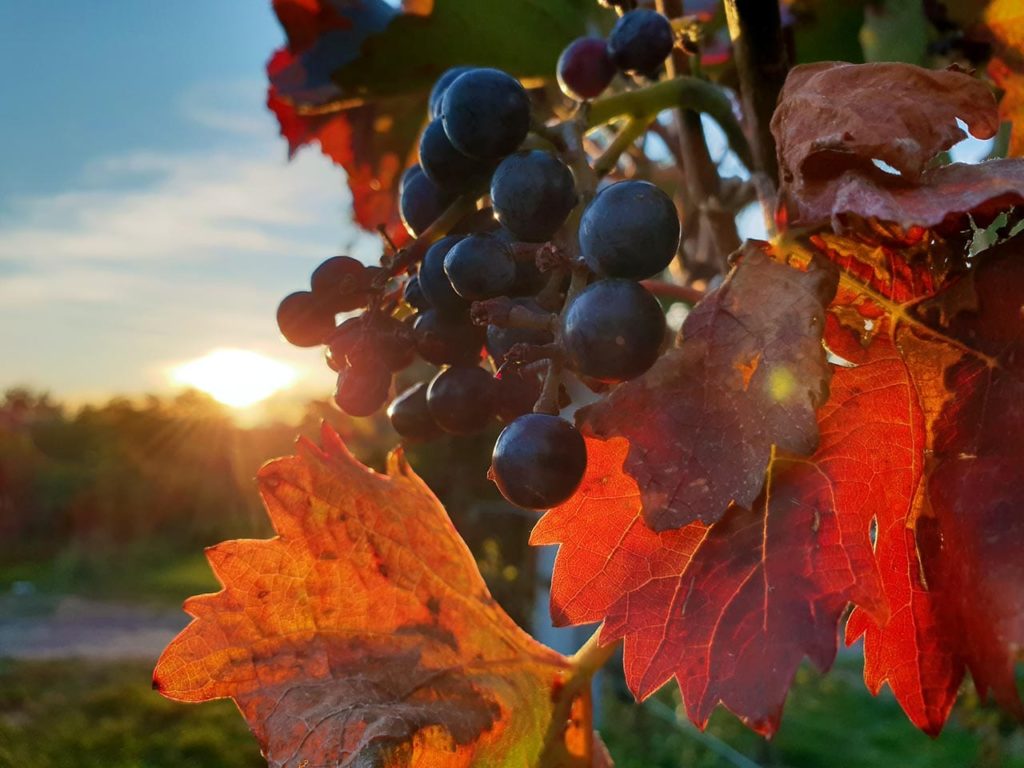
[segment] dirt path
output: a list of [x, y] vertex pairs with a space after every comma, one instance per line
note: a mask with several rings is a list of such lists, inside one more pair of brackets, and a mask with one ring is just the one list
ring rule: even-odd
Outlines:
[[73, 596], [64, 596], [44, 604], [25, 605], [25, 601], [6, 597], [0, 600], [0, 657], [23, 659], [85, 658], [118, 660], [131, 659], [155, 659], [167, 644], [189, 621], [184, 612], [123, 603], [94, 601]]

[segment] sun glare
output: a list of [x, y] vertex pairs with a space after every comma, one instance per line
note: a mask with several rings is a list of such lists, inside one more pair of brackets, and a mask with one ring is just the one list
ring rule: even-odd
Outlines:
[[221, 403], [236, 408], [245, 408], [261, 401], [293, 384], [297, 377], [297, 371], [290, 365], [253, 352], [237, 349], [216, 349], [204, 356], [177, 366], [170, 372], [175, 382], [193, 387], [207, 393]]

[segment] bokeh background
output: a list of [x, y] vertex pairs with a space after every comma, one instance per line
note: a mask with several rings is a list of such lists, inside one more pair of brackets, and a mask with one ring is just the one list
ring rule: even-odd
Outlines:
[[[0, 102], [0, 614], [0, 767], [239, 768], [264, 764], [240, 717], [227, 701], [191, 707], [167, 702], [149, 689], [155, 656], [186, 621], [179, 604], [187, 595], [217, 589], [201, 549], [225, 538], [269, 535], [252, 478], [262, 461], [288, 452], [296, 434], [313, 434], [322, 420], [331, 421], [362, 460], [377, 467], [397, 438], [382, 418], [348, 420], [326, 402], [330, 384], [317, 350], [294, 350], [277, 336], [273, 309], [326, 256], [344, 252], [370, 262], [379, 256], [378, 240], [352, 226], [343, 174], [311, 148], [290, 161], [265, 102], [264, 64], [283, 38], [268, 2], [119, 0], [28, 3], [0, 0], [0, 68], [5, 74]], [[669, 688], [642, 706], [633, 704], [614, 669], [601, 678], [601, 727], [619, 766], [1024, 766], [1024, 736], [999, 714], [966, 695], [941, 738], [932, 742], [909, 725], [890, 696], [870, 697], [861, 681], [859, 651], [845, 650], [829, 676], [801, 669], [780, 734], [770, 744], [749, 733], [726, 713], [717, 713], [706, 735], [686, 725]], [[544, 559], [525, 545], [532, 518], [503, 504], [484, 477], [492, 433], [411, 451], [411, 462], [441, 497], [472, 548], [495, 595], [517, 620], [567, 648], [577, 637], [550, 635], [544, 625]], [[223, 364], [223, 349], [246, 352], [243, 362]], [[966, 145], [959, 151], [980, 157], [989, 149]]]

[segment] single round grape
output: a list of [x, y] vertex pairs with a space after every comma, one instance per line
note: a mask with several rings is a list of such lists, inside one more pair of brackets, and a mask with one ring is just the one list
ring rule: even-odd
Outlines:
[[587, 207], [580, 221], [579, 240], [580, 251], [588, 266], [599, 275], [639, 280], [651, 277], [665, 269], [676, 255], [680, 237], [680, 221], [672, 200], [657, 185], [641, 180], [628, 180], [615, 183], [602, 190]]
[[447, 87], [442, 102], [442, 116], [445, 131], [453, 146], [466, 155], [484, 159], [496, 159], [515, 151], [528, 134], [530, 122], [530, 102], [526, 91], [516, 79], [498, 69], [480, 68], [460, 75]]
[[665, 331], [665, 319], [658, 301], [638, 283], [623, 279], [605, 279], [591, 284], [578, 295], [564, 315], [562, 340], [570, 365], [581, 374], [606, 383], [615, 383], [631, 379], [646, 371], [657, 359]]
[[577, 198], [573, 176], [568, 167], [552, 154], [541, 150], [531, 150], [512, 155], [504, 159], [495, 170], [490, 191], [496, 218], [519, 240], [530, 242], [543, 242], [551, 239], [576, 204]]
[[442, 104], [444, 95], [448, 88], [455, 79], [461, 75], [472, 70], [472, 66], [456, 66], [448, 69], [440, 75], [433, 86], [429, 96], [428, 107], [429, 115], [432, 120], [440, 118], [442, 113]]
[[525, 371], [520, 368], [507, 371], [503, 371], [500, 378], [495, 378], [496, 408], [498, 419], [504, 423], [509, 423], [523, 414], [530, 413], [540, 396], [542, 389], [542, 381], [539, 374]]
[[437, 374], [430, 383], [427, 392], [427, 402], [429, 410], [437, 424], [446, 432], [463, 435], [473, 434], [485, 428], [494, 417], [494, 380], [490, 373], [476, 366], [454, 366], [446, 369]]
[[444, 259], [444, 270], [454, 291], [468, 301], [481, 300], [503, 295], [512, 287], [516, 278], [516, 264], [507, 242], [491, 233], [471, 235], [457, 243], [449, 250]]
[[[549, 344], [554, 340], [551, 332], [545, 330], [488, 325], [486, 331], [486, 349], [496, 364], [500, 366], [511, 348], [518, 343], [541, 345]], [[534, 299], [527, 298], [515, 299], [516, 304], [537, 312], [544, 312]]]
[[464, 238], [460, 236], [446, 236], [431, 246], [424, 255], [419, 272], [419, 281], [420, 289], [432, 307], [440, 313], [451, 316], [465, 314], [469, 306], [469, 302], [455, 291], [445, 271], [445, 259], [450, 250]]
[[282, 336], [290, 343], [299, 347], [312, 347], [321, 344], [334, 328], [334, 313], [322, 305], [311, 292], [299, 291], [286, 296], [279, 304], [276, 315], [277, 323]]
[[454, 198], [448, 193], [436, 186], [423, 172], [419, 165], [413, 165], [405, 172], [400, 183], [399, 205], [401, 218], [407, 229], [414, 236], [418, 236], [430, 226], [452, 202]]
[[557, 79], [562, 90], [567, 96], [581, 101], [597, 97], [609, 86], [617, 70], [608, 53], [606, 41], [598, 37], [581, 37], [573, 41], [562, 53], [557, 64]]
[[432, 306], [423, 293], [419, 281], [418, 275], [412, 275], [407, 281], [403, 290], [403, 298], [405, 302], [415, 309], [421, 311], [428, 309]]
[[472, 158], [462, 153], [452, 145], [446, 134], [441, 120], [437, 119], [430, 122], [421, 136], [419, 144], [419, 159], [422, 170], [439, 188], [451, 193], [458, 193], [482, 184], [493, 169], [493, 162]]
[[328, 309], [336, 313], [349, 311], [367, 306], [369, 296], [368, 291], [369, 283], [366, 266], [354, 258], [343, 256], [336, 256], [323, 261], [313, 272], [311, 278], [311, 290], [315, 297]]
[[427, 405], [426, 396], [428, 385], [424, 381], [414, 385], [397, 396], [388, 407], [387, 414], [395, 431], [406, 441], [415, 442], [425, 442], [440, 436], [442, 431], [433, 418]]
[[357, 417], [369, 416], [381, 408], [387, 400], [390, 388], [392, 375], [385, 365], [374, 364], [363, 366], [350, 366], [339, 372], [334, 399], [339, 408], [349, 415]]
[[376, 321], [373, 328], [373, 338], [377, 356], [382, 363], [392, 371], [396, 372], [406, 368], [414, 362], [416, 355], [416, 348], [412, 326], [393, 317], [383, 317]]
[[486, 206], [471, 212], [466, 215], [450, 229], [449, 234], [471, 234], [495, 231], [501, 227], [494, 217], [492, 207]]
[[649, 9], [636, 9], [623, 14], [617, 21], [608, 38], [607, 46], [609, 57], [619, 70], [649, 76], [655, 74], [671, 52], [674, 45], [674, 34], [669, 20], [661, 14]]
[[364, 314], [348, 318], [338, 325], [326, 340], [326, 343], [332, 358], [338, 365], [343, 367], [353, 363], [362, 363], [374, 353], [373, 344], [369, 331], [368, 317]]
[[434, 365], [472, 365], [479, 361], [485, 336], [485, 329], [469, 322], [468, 317], [457, 319], [447, 318], [441, 315], [436, 310], [432, 309], [422, 313], [416, 318], [413, 327], [416, 349], [421, 358]]
[[542, 510], [557, 506], [572, 496], [581, 483], [587, 464], [586, 446], [583, 437], [573, 425], [557, 416], [539, 413], [531, 413], [518, 417], [501, 432], [493, 450], [490, 475], [504, 497], [513, 504], [527, 509]]

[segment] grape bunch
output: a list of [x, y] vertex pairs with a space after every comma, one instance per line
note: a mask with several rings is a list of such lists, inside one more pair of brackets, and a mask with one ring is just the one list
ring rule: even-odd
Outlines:
[[[331, 257], [314, 271], [309, 290], [289, 294], [278, 308], [278, 324], [285, 339], [299, 346], [324, 345], [327, 365], [337, 374], [336, 405], [351, 416], [367, 416], [385, 406], [393, 428], [409, 443], [478, 433], [500, 420], [505, 425], [495, 444], [489, 476], [510, 502], [529, 509], [545, 509], [561, 503], [577, 489], [586, 468], [586, 447], [580, 431], [558, 413], [571, 402], [565, 383], [572, 376], [598, 394], [647, 371], [658, 357], [668, 335], [661, 303], [639, 282], [665, 271], [680, 246], [680, 222], [673, 201], [657, 185], [639, 179], [620, 178], [598, 190], [598, 178], [582, 145], [575, 154], [534, 115], [530, 94], [510, 74], [491, 68], [457, 67], [443, 73], [430, 92], [427, 123], [418, 144], [418, 162], [404, 173], [399, 188], [399, 212], [414, 241], [404, 249], [389, 248], [378, 268], [344, 256]], [[558, 79], [567, 96], [579, 100], [594, 98], [609, 86], [616, 71], [654, 75], [672, 48], [672, 30], [666, 18], [650, 10], [623, 13], [607, 41], [583, 37], [568, 46], [558, 63]], [[436, 374], [394, 395], [392, 378], [418, 358], [438, 368]], [[437, 224], [468, 210], [445, 234]]]

